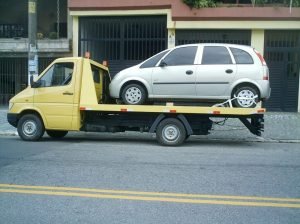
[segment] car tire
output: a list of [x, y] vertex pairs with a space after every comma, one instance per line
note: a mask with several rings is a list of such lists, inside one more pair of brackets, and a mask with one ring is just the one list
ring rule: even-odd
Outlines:
[[51, 138], [58, 139], [65, 137], [67, 135], [68, 131], [52, 130], [46, 130], [46, 132]]
[[[237, 99], [233, 100], [233, 104], [235, 107], [246, 108], [252, 108], [256, 107], [256, 105], [260, 100], [259, 92], [257, 88], [256, 87], [248, 86], [241, 86], [237, 88], [236, 88], [233, 94], [233, 98], [238, 97]], [[238, 98], [242, 98], [243, 99], [238, 99]], [[247, 99], [248, 98], [250, 99]]]
[[156, 130], [156, 137], [159, 143], [165, 146], [177, 146], [181, 144], [185, 141], [187, 134], [184, 126], [178, 119], [174, 118], [166, 118], [160, 122]]
[[45, 129], [43, 123], [40, 118], [40, 117], [34, 114], [26, 114], [21, 117], [18, 123], [17, 128], [18, 133], [21, 138], [22, 139], [26, 141], [38, 141], [44, 135]]
[[141, 105], [145, 103], [146, 99], [146, 92], [144, 88], [141, 85], [137, 84], [129, 84], [123, 88], [122, 95], [122, 102], [123, 100], [124, 104], [131, 105]]

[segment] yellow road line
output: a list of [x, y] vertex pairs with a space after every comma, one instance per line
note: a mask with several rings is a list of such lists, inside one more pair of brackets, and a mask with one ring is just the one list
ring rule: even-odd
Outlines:
[[263, 202], [253, 202], [231, 201], [209, 200], [192, 199], [182, 198], [176, 198], [154, 197], [136, 196], [114, 195], [107, 195], [97, 194], [83, 193], [69, 192], [49, 191], [45, 191], [41, 190], [37, 191], [33, 190], [9, 189], [0, 189], [0, 192], [5, 193], [31, 194], [36, 195], [64, 196], [79, 197], [91, 198], [112, 199], [130, 200], [147, 201], [165, 202], [178, 203], [201, 204], [223, 205], [242, 206], [266, 207], [294, 208], [300, 208], [300, 204], [279, 203]]
[[154, 192], [133, 191], [119, 190], [110, 190], [102, 189], [86, 188], [64, 187], [42, 186], [19, 185], [0, 184], [0, 188], [10, 188], [25, 189], [29, 189], [59, 191], [70, 191], [85, 192], [94, 193], [117, 194], [135, 195], [150, 196], [154, 196], [159, 197], [163, 196], [172, 197], [197, 198], [220, 199], [243, 200], [266, 201], [287, 202], [291, 202], [300, 203], [300, 198], [285, 198], [267, 197], [245, 196], [220, 195], [215, 195], [193, 194], [172, 193]]

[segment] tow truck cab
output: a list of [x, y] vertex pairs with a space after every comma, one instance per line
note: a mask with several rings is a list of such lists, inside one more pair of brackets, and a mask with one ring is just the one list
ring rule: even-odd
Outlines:
[[110, 99], [108, 91], [108, 86], [110, 82], [110, 77], [107, 67], [86, 58], [60, 58], [51, 63], [39, 76], [35, 82], [10, 100], [9, 107], [8, 120], [10, 124], [16, 127], [20, 118], [25, 114], [34, 113], [42, 119], [44, 126], [46, 130], [79, 130], [82, 125], [79, 107], [80, 101], [94, 101], [99, 104], [108, 103]]

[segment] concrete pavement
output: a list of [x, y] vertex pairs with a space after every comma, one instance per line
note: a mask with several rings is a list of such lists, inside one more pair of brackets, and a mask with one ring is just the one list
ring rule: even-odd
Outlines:
[[[215, 125], [210, 135], [206, 136], [193, 136], [193, 138], [216, 139], [236, 140], [251, 141], [269, 141], [296, 142], [300, 142], [300, 113], [274, 112], [267, 112], [265, 115], [265, 131], [262, 135], [262, 137], [255, 136], [248, 131], [238, 119], [228, 119], [224, 126]], [[7, 119], [6, 117], [7, 111], [7, 107], [0, 107], [0, 135], [17, 135], [16, 129], [7, 123]], [[148, 134], [132, 133], [129, 132], [117, 134], [121, 136], [134, 135], [144, 136]], [[220, 119], [216, 120], [219, 121]]]

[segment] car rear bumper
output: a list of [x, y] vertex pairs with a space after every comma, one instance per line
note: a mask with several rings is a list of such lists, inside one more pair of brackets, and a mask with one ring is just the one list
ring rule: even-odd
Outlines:
[[257, 81], [260, 87], [260, 89], [261, 99], [266, 100], [270, 98], [271, 93], [270, 82], [267, 80], [259, 80], [261, 81]]

